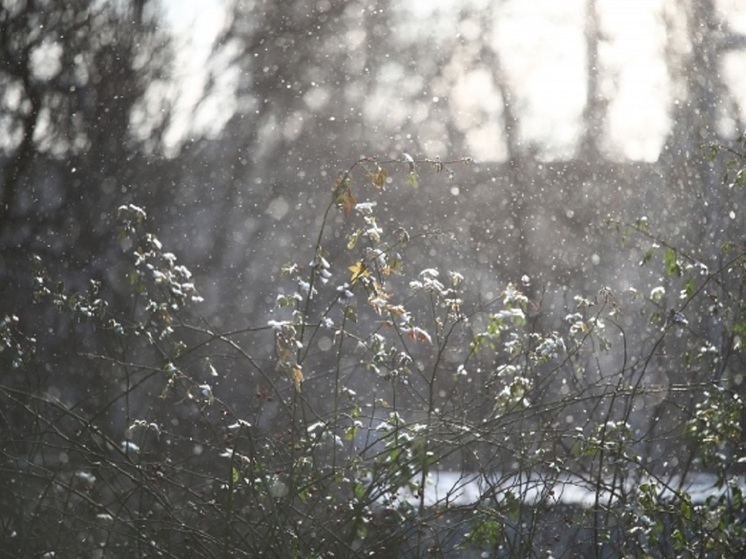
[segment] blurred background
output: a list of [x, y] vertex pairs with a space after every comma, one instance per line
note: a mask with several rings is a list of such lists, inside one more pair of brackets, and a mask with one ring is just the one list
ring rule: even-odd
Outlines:
[[[646, 294], [660, 283], [660, 272], [639, 267], [645, 249], [623, 244], [604, 222], [646, 219], [661, 237], [716, 270], [722, 240], [743, 237], [744, 200], [722, 186], [723, 168], [706, 160], [702, 148], [712, 143], [730, 144], [743, 130], [746, 113], [746, 7], [737, 0], [450, 0], [407, 1], [115, 0], [107, 2], [2, 0], [0, 11], [0, 316], [16, 315], [50, 353], [40, 381], [77, 402], [81, 393], [106, 391], [106, 373], [72, 358], [71, 335], [54, 315], [33, 305], [33, 254], [70, 290], [86, 290], [90, 278], [102, 280], [116, 309], [132, 306], [114, 233], [118, 206], [131, 203], [147, 209], [151, 229], [194, 275], [205, 321], [219, 331], [267, 324], [276, 303], [280, 267], [291, 262], [309, 265], [321, 218], [337, 174], [365, 155], [402, 161], [406, 152], [416, 159], [473, 157], [474, 167], [455, 166], [452, 180], [422, 164], [417, 189], [406, 182], [407, 172], [392, 173], [382, 193], [361, 190], [358, 201], [375, 200], [380, 222], [389, 232], [400, 225], [422, 240], [406, 254], [406, 274], [433, 267], [462, 272], [474, 305], [496, 298], [508, 282], [524, 283], [540, 320], [550, 331], [572, 308], [575, 294], [595, 294], [604, 286], [620, 293], [632, 287]], [[344, 279], [349, 259], [333, 226], [324, 247]], [[701, 332], [716, 346], [724, 342], [703, 322]], [[631, 335], [646, 331], [627, 321]], [[232, 384], [237, 399], [248, 389]], [[667, 372], [654, 382], [667, 383]]]

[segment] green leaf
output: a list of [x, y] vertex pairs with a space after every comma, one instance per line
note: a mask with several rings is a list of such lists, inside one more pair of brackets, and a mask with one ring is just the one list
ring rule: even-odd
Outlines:
[[354, 486], [353, 491], [355, 498], [359, 501], [363, 501], [366, 492], [365, 485], [359, 482], [356, 482]]
[[356, 245], [360, 235], [361, 231], [359, 228], [352, 233], [348, 236], [347, 241], [347, 249], [350, 250], [354, 249]]
[[351, 305], [347, 305], [344, 309], [344, 314], [345, 320], [355, 323], [357, 323], [357, 316], [356, 309]]
[[357, 426], [353, 425], [344, 432], [343, 439], [346, 441], [352, 441], [356, 436], [358, 432], [358, 430]]
[[651, 314], [649, 319], [649, 323], [655, 325], [664, 324], [666, 316], [664, 312], [658, 310]]
[[681, 517], [687, 522], [691, 521], [693, 510], [691, 502], [687, 499], [683, 499], [680, 506]]
[[650, 247], [645, 253], [643, 256], [642, 260], [640, 262], [640, 267], [644, 266], [650, 262], [655, 252], [655, 247]]
[[696, 285], [695, 281], [691, 279], [687, 279], [684, 283], [684, 291], [686, 295], [687, 298], [691, 298], [694, 294], [696, 290]]
[[483, 546], [495, 547], [499, 540], [502, 528], [500, 523], [493, 519], [485, 519], [477, 524], [467, 537], [467, 539], [470, 543]]
[[676, 251], [671, 248], [666, 248], [664, 252], [664, 260], [665, 268], [667, 275], [672, 276], [682, 276], [682, 270], [678, 260]]
[[635, 227], [638, 231], [643, 232], [649, 232], [650, 230], [650, 225], [648, 220], [647, 217], [639, 217], [635, 222]]
[[741, 187], [746, 186], [746, 169], [742, 169], [740, 170], [739, 170], [734, 181], [734, 185]]
[[686, 548], [686, 539], [684, 535], [679, 528], [673, 532], [672, 537], [674, 545], [674, 551], [678, 553], [682, 551]]
[[746, 338], [746, 318], [742, 319], [733, 326], [733, 333], [741, 337], [742, 338]]

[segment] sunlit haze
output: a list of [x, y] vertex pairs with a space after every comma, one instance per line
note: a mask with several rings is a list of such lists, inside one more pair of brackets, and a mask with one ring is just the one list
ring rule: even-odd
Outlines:
[[[580, 119], [585, 105], [586, 85], [584, 29], [586, 0], [536, 0], [532, 2], [509, 0], [504, 3], [491, 42], [501, 54], [522, 115], [521, 137], [524, 142], [538, 145], [547, 155], [563, 158], [571, 155], [582, 126]], [[670, 129], [669, 106], [674, 102], [664, 57], [665, 33], [662, 16], [663, 0], [600, 0], [598, 6], [604, 39], [599, 53], [602, 76], [601, 91], [611, 100], [605, 129], [607, 149], [619, 157], [642, 160], [655, 160]], [[224, 23], [224, 3], [220, 0], [181, 0], [165, 2], [169, 20], [178, 32], [181, 42], [176, 66], [180, 82], [178, 108], [183, 117], [170, 130], [168, 139], [171, 144], [178, 144], [193, 131], [216, 135], [235, 109], [232, 88], [234, 81], [227, 69], [221, 86], [195, 110], [205, 82], [205, 66], [212, 42]], [[454, 77], [452, 97], [474, 156], [482, 160], [504, 159], [504, 146], [499, 140], [501, 101], [490, 75], [486, 70], [464, 68], [462, 75]], [[448, 0], [433, 0], [401, 5], [407, 27], [430, 37], [435, 45], [442, 36], [458, 35], [468, 42], [478, 30], [467, 22], [460, 25], [454, 13], [465, 4]], [[727, 79], [737, 91], [746, 92], [746, 54], [730, 56], [725, 65]], [[734, 0], [720, 2], [722, 9], [735, 15], [729, 20], [735, 29], [746, 27], [746, 10]], [[468, 4], [476, 15], [484, 8], [484, 1], [474, 0]], [[386, 114], [392, 106], [391, 99], [379, 99], [381, 110]], [[375, 100], [368, 100], [367, 115], [376, 116]], [[493, 115], [487, 123], [479, 119], [479, 114]]]

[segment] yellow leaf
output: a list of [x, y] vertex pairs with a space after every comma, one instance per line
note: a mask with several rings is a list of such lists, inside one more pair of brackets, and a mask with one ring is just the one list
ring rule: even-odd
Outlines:
[[358, 229], [348, 236], [347, 243], [347, 249], [350, 250], [354, 249], [356, 245], [360, 235], [361, 231], [362, 230]]
[[347, 268], [351, 272], [350, 283], [353, 284], [361, 277], [366, 277], [370, 276], [370, 272], [362, 261], [359, 261]]
[[406, 310], [405, 309], [402, 305], [388, 305], [387, 310], [395, 316], [402, 316], [406, 314]]
[[378, 189], [383, 189], [387, 178], [389, 174], [382, 167], [378, 167], [375, 172], [370, 172], [368, 175], [373, 185]]
[[301, 385], [304, 380], [304, 376], [300, 365], [295, 365], [292, 370], [292, 378], [294, 387], [297, 392], [301, 392]]
[[346, 174], [341, 177], [336, 179], [333, 191], [333, 196], [335, 204], [343, 209], [345, 217], [348, 217], [356, 205], [356, 199], [351, 190], [351, 183], [349, 175]]
[[397, 273], [402, 270], [402, 265], [401, 261], [396, 258], [390, 258], [387, 262], [387, 264], [381, 271], [383, 275], [389, 275]]
[[344, 193], [342, 200], [342, 204], [343, 212], [346, 218], [348, 217], [356, 205], [356, 199], [354, 195], [349, 191]]
[[410, 340], [421, 342], [426, 342], [432, 344], [432, 340], [429, 334], [424, 330], [418, 327], [412, 327], [404, 330], [406, 332]]

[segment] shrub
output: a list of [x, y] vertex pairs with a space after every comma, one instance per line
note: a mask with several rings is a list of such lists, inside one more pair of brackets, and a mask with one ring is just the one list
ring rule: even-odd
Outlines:
[[[7, 557], [342, 557], [719, 556], [739, 556], [744, 547], [743, 481], [737, 476], [743, 458], [741, 380], [744, 327], [744, 246], [724, 243], [718, 267], [706, 266], [656, 235], [651, 222], [609, 222], [625, 243], [644, 249], [643, 266], [662, 265], [661, 284], [648, 293], [602, 291], [574, 296], [574, 306], [547, 321], [536, 320], [541, 304], [525, 295], [532, 278], [505, 285], [496, 300], [482, 303], [469, 290], [468, 270], [407, 269], [419, 239], [406, 224], [393, 226], [378, 219], [376, 203], [397, 176], [414, 189], [428, 171], [450, 173], [470, 160], [397, 160], [360, 159], [336, 179], [307, 263], [290, 261], [283, 267], [272, 321], [224, 332], [199, 315], [200, 294], [189, 270], [149, 231], [146, 211], [134, 205], [120, 206], [118, 241], [128, 262], [125, 287], [93, 280], [86, 291], [71, 290], [47, 274], [43, 260], [35, 259], [34, 295], [38, 306], [58, 312], [57, 331], [69, 339], [69, 355], [44, 352], [44, 334], [10, 315], [0, 323], [0, 356], [7, 375], [0, 388], [3, 406], [2, 547]], [[108, 295], [126, 289], [128, 304], [115, 309]]]

